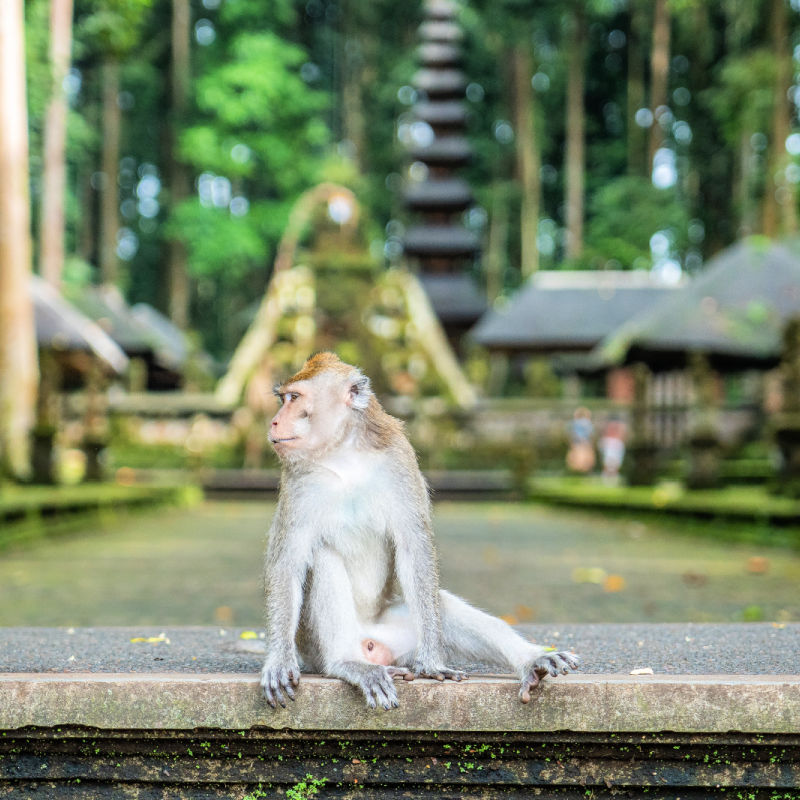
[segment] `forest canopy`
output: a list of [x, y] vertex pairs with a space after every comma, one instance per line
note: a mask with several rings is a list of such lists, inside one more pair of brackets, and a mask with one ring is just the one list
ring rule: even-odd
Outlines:
[[[183, 326], [198, 330], [206, 347], [222, 358], [232, 351], [264, 290], [291, 206], [305, 190], [325, 179], [348, 183], [366, 209], [372, 254], [390, 263], [399, 256], [391, 241], [405, 221], [398, 190], [409, 167], [402, 140], [408, 133], [421, 5], [372, 0], [76, 0], [66, 24], [52, 13], [65, 0], [29, 0], [25, 4], [27, 82], [33, 228], [39, 230], [46, 181], [45, 128], [54, 77], [51, 48], [55, 37], [69, 37], [71, 56], [61, 86], [67, 98], [65, 283], [108, 282], [119, 284], [131, 302], [151, 302]], [[465, 172], [478, 201], [464, 220], [484, 241], [484, 254], [473, 275], [494, 294], [512, 289], [536, 268], [656, 269], [669, 278], [700, 269], [705, 258], [746, 233], [784, 234], [796, 231], [800, 146], [796, 111], [798, 9], [796, 0], [570, 0], [475, 0], [460, 4], [472, 162]], [[38, 233], [34, 262], [43, 258], [44, 233]]]

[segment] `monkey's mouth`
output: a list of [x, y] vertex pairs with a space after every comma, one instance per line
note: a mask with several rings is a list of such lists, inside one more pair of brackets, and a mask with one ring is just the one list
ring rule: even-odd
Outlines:
[[300, 437], [294, 437], [274, 438], [270, 437], [269, 440], [273, 445], [282, 444], [288, 442], [297, 440]]

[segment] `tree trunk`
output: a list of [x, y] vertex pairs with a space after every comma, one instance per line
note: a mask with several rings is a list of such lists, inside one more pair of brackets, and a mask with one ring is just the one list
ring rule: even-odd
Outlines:
[[541, 191], [541, 158], [536, 126], [534, 99], [531, 86], [533, 68], [530, 47], [524, 44], [516, 44], [511, 53], [512, 85], [513, 96], [512, 101], [515, 137], [517, 177], [521, 187], [520, 243], [522, 277], [526, 278], [538, 270], [539, 260], [537, 241]]
[[631, 0], [630, 25], [628, 34], [627, 83], [627, 168], [629, 175], [648, 176], [646, 160], [646, 132], [635, 120], [637, 111], [645, 107], [644, 55], [641, 42], [645, 28], [645, 14], [642, 0]]
[[648, 148], [648, 169], [652, 170], [655, 154], [663, 142], [663, 132], [658, 120], [657, 112], [660, 107], [668, 105], [668, 85], [670, 50], [670, 15], [666, 0], [655, 0], [654, 7], [651, 59], [651, 80], [650, 105], [654, 119], [650, 129]]
[[354, 159], [359, 171], [363, 171], [365, 166], [366, 121], [364, 113], [362, 92], [364, 65], [364, 51], [367, 45], [365, 28], [359, 29], [357, 22], [357, 11], [351, 0], [342, 4], [343, 33], [341, 45], [342, 83], [342, 137], [351, 144], [354, 152]]
[[34, 319], [29, 287], [32, 257], [29, 196], [27, 112], [25, 81], [23, 0], [4, 0], [0, 5], [0, 153], [0, 460], [3, 470], [19, 477], [27, 476], [30, 466], [29, 436], [35, 413], [37, 377], [37, 357]]
[[581, 254], [583, 247], [585, 159], [585, 111], [584, 104], [586, 40], [587, 36], [586, 19], [583, 6], [579, 4], [574, 7], [570, 21], [570, 34], [568, 38], [568, 63], [566, 125], [566, 188], [565, 195], [566, 217], [566, 249], [565, 254], [567, 258], [577, 258]]
[[738, 207], [739, 224], [737, 230], [737, 236], [742, 237], [755, 233], [757, 210], [753, 202], [753, 186], [752, 147], [751, 143], [752, 131], [746, 130], [739, 137], [737, 157], [737, 168], [734, 173], [732, 186], [733, 196]]
[[792, 84], [792, 52], [789, 34], [788, 16], [785, 0], [771, 0], [769, 13], [771, 46], [775, 59], [775, 82], [773, 91], [774, 103], [771, 124], [771, 130], [767, 177], [763, 205], [763, 233], [773, 237], [797, 232], [796, 187], [786, 179], [785, 170], [789, 160], [784, 143], [791, 132], [790, 108], [787, 93]]
[[99, 224], [99, 262], [101, 282], [115, 284], [118, 278], [117, 238], [119, 229], [119, 200], [118, 183], [121, 121], [121, 110], [118, 102], [119, 88], [119, 63], [112, 56], [102, 65], [102, 105], [103, 109], [102, 180], [100, 187]]
[[[170, 204], [173, 209], [190, 195], [191, 182], [188, 168], [178, 157], [178, 139], [181, 127], [185, 124], [189, 103], [191, 72], [190, 52], [191, 32], [191, 18], [189, 0], [172, 0], [172, 59], [171, 63], [172, 119], [171, 129], [172, 145], [170, 177]], [[188, 255], [185, 245], [177, 239], [171, 239], [168, 244], [168, 312], [171, 319], [178, 327], [185, 329], [189, 327], [190, 290]]]
[[39, 236], [39, 272], [46, 281], [58, 288], [61, 282], [65, 251], [64, 240], [65, 224], [66, 162], [65, 154], [68, 106], [64, 83], [70, 65], [73, 0], [50, 0], [50, 35], [49, 58], [52, 75], [51, 95], [44, 124], [42, 194]]
[[486, 268], [486, 293], [490, 304], [494, 303], [503, 288], [503, 278], [507, 259], [509, 219], [508, 206], [509, 202], [507, 184], [496, 181], [492, 193], [492, 202], [486, 256], [485, 260]]

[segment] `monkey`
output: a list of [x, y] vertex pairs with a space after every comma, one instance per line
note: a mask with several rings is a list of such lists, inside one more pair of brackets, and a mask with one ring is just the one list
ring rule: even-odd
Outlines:
[[[516, 672], [520, 680], [519, 698], [526, 703], [544, 675], [556, 676], [577, 668], [580, 659], [569, 651], [551, 652], [524, 639], [505, 622], [478, 609], [440, 587], [432, 529], [429, 491], [402, 422], [383, 410], [366, 375], [331, 352], [313, 354], [296, 374], [274, 390], [281, 404], [270, 425], [269, 439], [282, 463], [279, 496], [268, 536], [264, 573], [266, 624], [266, 656], [259, 680], [267, 703], [274, 708], [294, 699], [302, 669], [343, 680], [361, 691], [369, 707], [397, 708], [399, 699], [392, 679], [422, 677], [461, 682], [467, 674], [455, 664], [483, 663]], [[376, 653], [373, 661], [367, 657], [379, 643], [387, 648]]]

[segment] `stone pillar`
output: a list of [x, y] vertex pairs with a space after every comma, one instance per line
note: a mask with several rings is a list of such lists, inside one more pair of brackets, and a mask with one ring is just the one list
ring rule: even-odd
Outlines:
[[101, 363], [96, 357], [92, 357], [86, 380], [86, 405], [84, 421], [84, 436], [82, 446], [86, 460], [85, 480], [89, 482], [100, 482], [105, 478], [104, 462], [104, 454], [108, 441], [107, 401], [105, 391], [105, 377]]
[[782, 411], [775, 416], [773, 424], [774, 437], [781, 456], [775, 488], [781, 493], [800, 498], [800, 317], [795, 317], [787, 323], [784, 330], [781, 366], [782, 390]]
[[60, 369], [55, 354], [50, 349], [42, 349], [39, 354], [40, 370], [39, 392], [37, 398], [36, 419], [32, 434], [32, 482], [36, 484], [53, 484], [57, 482], [54, 447], [59, 417], [59, 399]]
[[717, 432], [717, 400], [714, 374], [705, 355], [700, 353], [693, 353], [691, 357], [690, 368], [694, 391], [694, 417], [688, 440], [689, 454], [689, 461], [686, 484], [689, 489], [705, 489], [718, 487], [720, 483], [720, 472], [721, 450]]
[[649, 368], [644, 363], [638, 363], [632, 368], [633, 376], [633, 402], [631, 408], [631, 438], [625, 470], [628, 484], [634, 486], [649, 486], [655, 483], [658, 465], [657, 461], [658, 449], [652, 438], [648, 423], [649, 405], [648, 393], [651, 375]]

